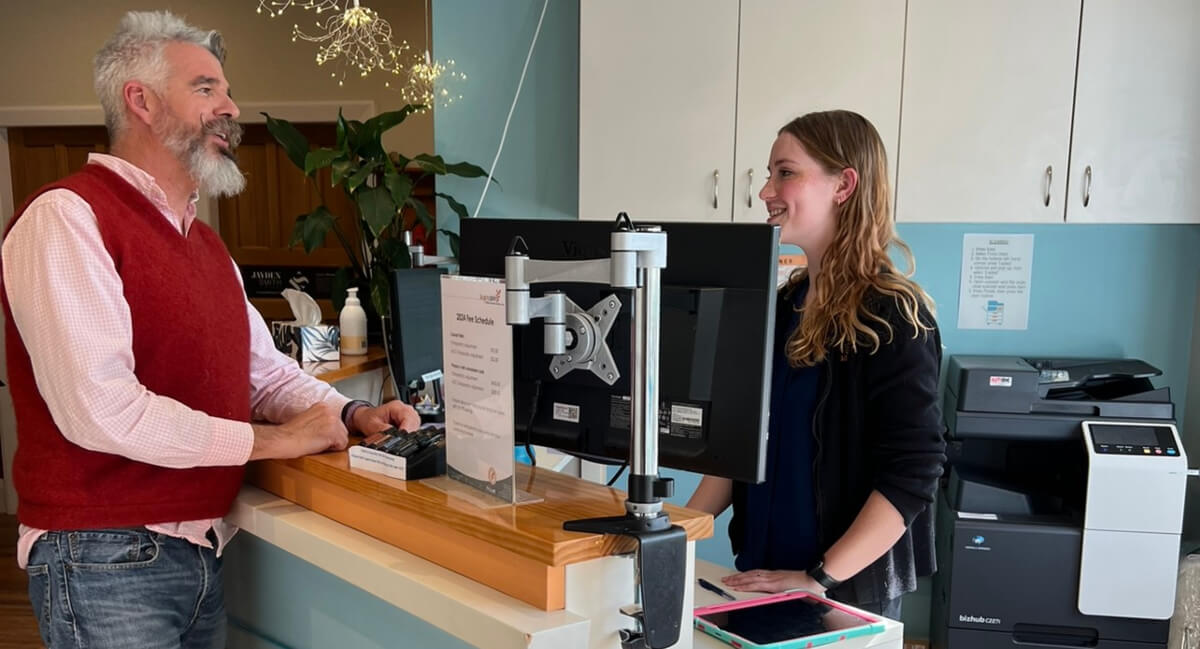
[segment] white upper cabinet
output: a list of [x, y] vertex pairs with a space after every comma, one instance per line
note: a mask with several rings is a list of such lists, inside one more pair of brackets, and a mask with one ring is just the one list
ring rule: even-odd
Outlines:
[[610, 219], [621, 209], [637, 220], [766, 220], [756, 195], [766, 177], [766, 160], [777, 130], [790, 119], [810, 111], [841, 108], [862, 112], [879, 130], [891, 157], [896, 154], [904, 29], [905, 0], [600, 0], [580, 0], [579, 218]]
[[768, 155], [780, 126], [807, 112], [837, 109], [853, 110], [868, 118], [878, 130], [888, 152], [889, 170], [894, 187], [899, 129], [901, 79], [904, 50], [904, 0], [822, 0], [786, 1], [742, 0], [741, 5], [741, 33], [737, 99], [736, 162], [734, 171], [733, 220], [738, 221], [764, 221], [767, 215], [757, 195], [766, 178]]
[[1086, 0], [1083, 6], [1071, 165], [1068, 187], [1066, 215], [1068, 221], [1102, 223], [1200, 223], [1200, 34], [1200, 0]]
[[1059, 222], [1063, 220], [1081, 0], [909, 0], [896, 209], [900, 221]]
[[737, 74], [738, 2], [725, 0], [582, 0], [580, 7], [579, 166], [579, 218], [611, 221], [619, 211], [626, 211], [634, 221], [729, 220]]

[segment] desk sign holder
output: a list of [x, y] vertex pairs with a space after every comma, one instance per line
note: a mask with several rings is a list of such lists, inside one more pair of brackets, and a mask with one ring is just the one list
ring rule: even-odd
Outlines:
[[442, 277], [442, 320], [447, 474], [444, 478], [428, 480], [423, 484], [469, 499], [483, 508], [536, 502], [541, 499], [515, 489], [513, 375], [513, 345], [511, 328], [506, 324], [505, 283], [498, 279], [447, 275]]

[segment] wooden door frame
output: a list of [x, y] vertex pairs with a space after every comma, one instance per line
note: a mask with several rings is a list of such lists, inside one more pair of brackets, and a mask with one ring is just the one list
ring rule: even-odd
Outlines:
[[[0, 107], [0, 229], [6, 226], [15, 209], [9, 153], [8, 128], [43, 126], [88, 126], [104, 124], [103, 111], [97, 104], [77, 106], [28, 106]], [[239, 105], [242, 114], [239, 120], [244, 123], [265, 123], [262, 111], [295, 122], [326, 122], [332, 120], [340, 107], [347, 118], [365, 120], [374, 115], [376, 110], [374, 100], [341, 101], [249, 102]], [[0, 388], [0, 448], [3, 452], [2, 456], [3, 476], [0, 480], [0, 512], [16, 514], [17, 499], [12, 482], [12, 460], [16, 445], [16, 433], [10, 393], [7, 388]], [[215, 200], [206, 198], [198, 208], [198, 216], [215, 228], [220, 226], [216, 218]], [[7, 384], [4, 332], [0, 328], [0, 373]]]

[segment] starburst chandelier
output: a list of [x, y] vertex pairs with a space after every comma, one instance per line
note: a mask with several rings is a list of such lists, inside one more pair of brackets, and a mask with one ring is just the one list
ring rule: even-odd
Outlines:
[[[265, 9], [271, 18], [279, 16], [292, 7], [316, 11], [315, 32], [304, 32], [297, 23], [293, 27], [293, 41], [302, 40], [319, 44], [316, 60], [319, 67], [331, 62], [338, 68], [330, 74], [342, 86], [347, 72], [356, 70], [362, 78], [375, 71], [399, 75], [410, 74], [402, 56], [409, 48], [407, 41], [392, 42], [392, 27], [372, 9], [360, 6], [360, 0], [259, 0], [257, 12], [261, 14]], [[320, 16], [328, 12], [327, 18]]]
[[429, 26], [430, 0], [424, 2], [425, 18], [425, 47], [423, 53], [414, 54], [408, 68], [406, 82], [397, 87], [405, 103], [421, 105], [425, 108], [419, 112], [426, 112], [436, 107], [450, 107], [456, 100], [462, 100], [462, 95], [458, 93], [458, 86], [466, 80], [466, 75], [455, 70], [455, 60], [439, 61], [431, 57], [428, 40], [430, 31]]

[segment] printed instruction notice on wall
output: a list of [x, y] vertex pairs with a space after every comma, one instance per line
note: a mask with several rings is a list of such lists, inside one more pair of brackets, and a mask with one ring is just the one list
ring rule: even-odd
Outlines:
[[1029, 300], [1034, 238], [1033, 234], [964, 234], [958, 318], [958, 329], [1026, 330], [1028, 326]]

